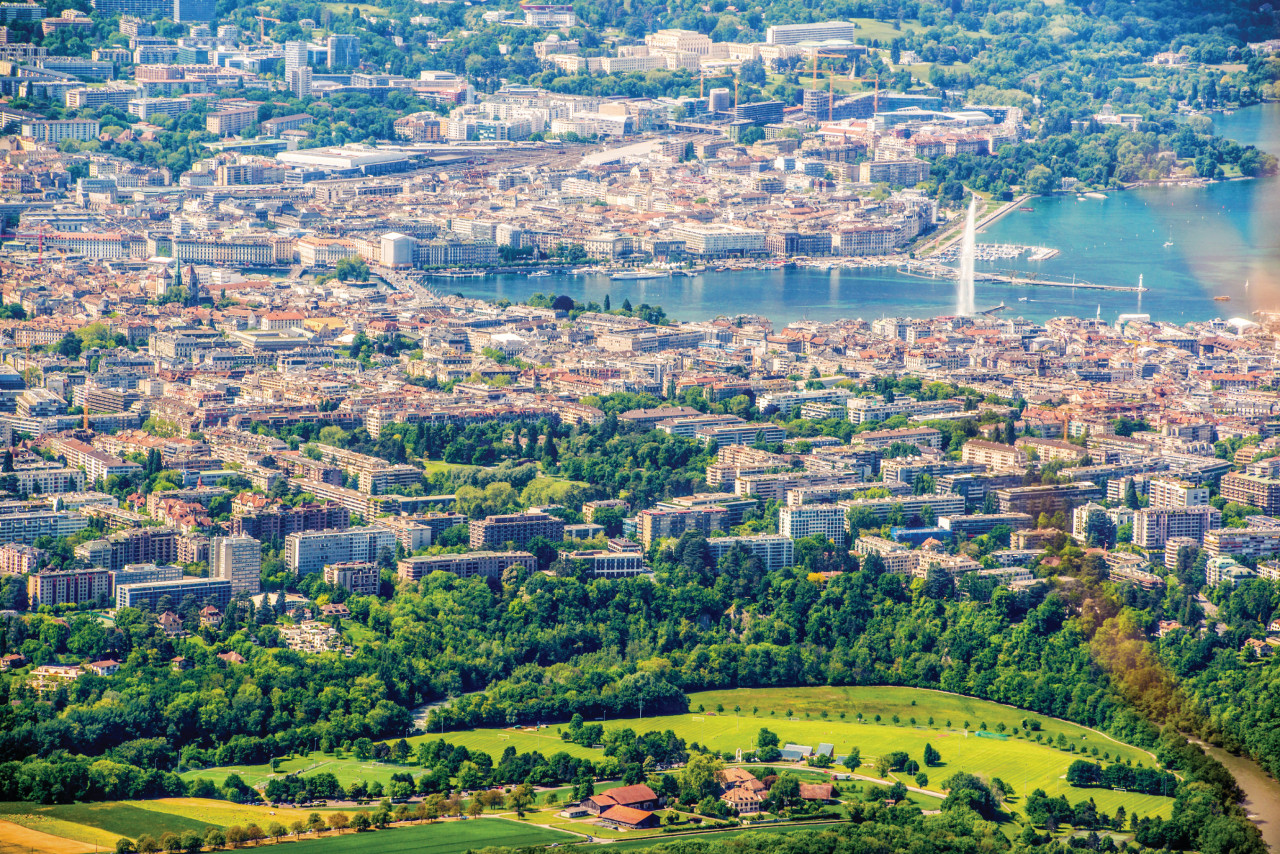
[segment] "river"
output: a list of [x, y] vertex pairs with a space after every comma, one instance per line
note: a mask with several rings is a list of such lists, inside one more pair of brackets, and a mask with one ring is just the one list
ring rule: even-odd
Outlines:
[[1280, 852], [1280, 783], [1268, 775], [1252, 760], [1234, 755], [1220, 748], [1197, 742], [1207, 753], [1220, 762], [1230, 771], [1246, 795], [1242, 804], [1261, 831], [1265, 842], [1273, 852]]
[[[978, 265], [990, 269], [1019, 269], [1104, 284], [1136, 286], [1141, 275], [1148, 291], [1139, 302], [1135, 294], [977, 283], [977, 303], [980, 310], [1004, 302], [1026, 318], [1041, 321], [1061, 314], [1114, 316], [1118, 313], [1144, 311], [1159, 319], [1177, 322], [1248, 315], [1251, 310], [1280, 306], [1280, 179], [1220, 182], [1206, 187], [1154, 187], [1107, 194], [1108, 198], [1079, 201], [1075, 195], [1046, 196], [1029, 202], [1030, 212], [1014, 211], [979, 233], [979, 242], [1042, 245], [1060, 249], [1058, 257], [1033, 265], [1024, 260]], [[522, 300], [536, 292], [569, 294], [578, 300], [602, 302], [608, 294], [615, 309], [625, 301], [662, 305], [671, 318], [693, 320], [743, 313], [763, 314], [781, 325], [795, 320], [902, 315], [922, 317], [953, 312], [956, 282], [903, 276], [890, 269], [831, 270], [799, 269], [710, 273], [692, 277], [614, 281], [604, 276], [556, 275], [531, 279], [524, 275], [490, 275], [477, 279], [432, 279], [436, 290], [480, 298]], [[1280, 104], [1266, 104], [1214, 117], [1218, 132], [1280, 154]], [[1231, 302], [1214, 302], [1218, 295], [1231, 296]]]

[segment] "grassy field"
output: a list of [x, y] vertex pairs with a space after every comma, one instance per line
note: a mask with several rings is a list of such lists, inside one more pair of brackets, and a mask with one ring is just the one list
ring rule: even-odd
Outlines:
[[[988, 777], [1000, 777], [1022, 795], [1041, 787], [1051, 796], [1065, 794], [1073, 802], [1092, 797], [1101, 809], [1111, 812], [1122, 803], [1129, 814], [1168, 816], [1172, 799], [1099, 789], [1085, 790], [1068, 787], [1064, 778], [1067, 767], [1083, 750], [1109, 753], [1111, 758], [1154, 765], [1151, 755], [1078, 725], [1034, 715], [1018, 709], [962, 696], [905, 688], [879, 687], [825, 687], [790, 689], [755, 689], [705, 692], [691, 695], [691, 713], [615, 722], [641, 731], [670, 729], [687, 740], [721, 751], [752, 750], [760, 727], [768, 727], [784, 741], [810, 745], [833, 743], [839, 756], [857, 746], [864, 761], [861, 773], [872, 774], [877, 756], [901, 749], [919, 761], [926, 743], [931, 743], [942, 755], [944, 765], [926, 770], [933, 790], [949, 774], [959, 769]], [[444, 735], [445, 740], [498, 756], [508, 743], [520, 750], [537, 749], [550, 756], [559, 744], [555, 726], [533, 733], [486, 729]], [[974, 736], [976, 729], [1021, 728], [1023, 719], [1039, 720], [1044, 741], [1055, 740], [1060, 734], [1077, 747], [1076, 755], [1025, 738], [991, 739]], [[1010, 806], [1017, 811], [1021, 798], [1015, 798]], [[892, 724], [893, 715], [899, 715], [900, 724]]]
[[384, 17], [389, 15], [388, 10], [382, 7], [365, 3], [325, 2], [321, 4], [322, 8], [335, 13], [348, 14], [353, 8], [358, 8], [363, 16], [380, 16]]
[[[691, 695], [690, 713], [604, 722], [606, 727], [625, 726], [641, 731], [670, 729], [685, 740], [725, 752], [753, 750], [760, 727], [770, 728], [783, 741], [813, 746], [831, 742], [840, 756], [857, 747], [864, 762], [858, 773], [873, 775], [876, 757], [900, 749], [919, 761], [927, 742], [941, 753], [943, 765], [926, 769], [932, 791], [938, 791], [945, 777], [957, 770], [1003, 779], [1018, 792], [1009, 807], [1019, 812], [1022, 796], [1039, 787], [1051, 796], [1064, 795], [1073, 802], [1093, 797], [1099, 808], [1111, 813], [1122, 804], [1129, 814], [1168, 816], [1172, 799], [1109, 790], [1072, 788], [1065, 783], [1065, 770], [1077, 757], [1109, 754], [1109, 760], [1154, 765], [1154, 759], [1145, 752], [1069, 722], [1046, 718], [1015, 708], [961, 696], [917, 689], [886, 687], [820, 687], [814, 688], [711, 691]], [[410, 738], [411, 745], [441, 739], [498, 757], [509, 746], [521, 752], [537, 751], [548, 757], [562, 750], [577, 757], [597, 758], [600, 752], [560, 740], [561, 724], [537, 729], [478, 729]], [[388, 782], [395, 771], [420, 772], [416, 765], [400, 766], [314, 754], [282, 762], [281, 772], [330, 770], [345, 785], [356, 780]], [[237, 772], [251, 785], [261, 784], [272, 775], [268, 765], [187, 772], [186, 777], [206, 776], [220, 783], [228, 772]], [[1025, 736], [1024, 721], [1037, 720], [1043, 744]], [[1004, 740], [976, 736], [976, 730], [997, 731], [1002, 725], [1010, 737]], [[1061, 736], [1077, 750], [1073, 753], [1050, 745]], [[937, 801], [915, 795], [925, 808], [936, 807]], [[914, 786], [914, 781], [898, 774], [904, 783]]]
[[289, 774], [300, 772], [308, 774], [323, 772], [332, 773], [344, 787], [356, 781], [364, 781], [368, 783], [381, 782], [385, 786], [390, 783], [392, 774], [403, 771], [421, 773], [421, 767], [414, 765], [403, 766], [358, 759], [349, 756], [340, 758], [315, 752], [307, 756], [299, 756], [281, 761], [279, 765], [279, 773], [273, 772], [269, 764], [220, 767], [215, 769], [186, 771], [181, 776], [187, 780], [205, 777], [221, 784], [229, 773], [239, 774], [248, 786], [256, 787], [275, 777], [283, 777]]
[[581, 837], [517, 821], [495, 818], [478, 819], [393, 828], [365, 834], [350, 833], [294, 843], [290, 849], [297, 854], [358, 854], [374, 849], [381, 854], [461, 854], [467, 850], [492, 846], [525, 846], [575, 842]]

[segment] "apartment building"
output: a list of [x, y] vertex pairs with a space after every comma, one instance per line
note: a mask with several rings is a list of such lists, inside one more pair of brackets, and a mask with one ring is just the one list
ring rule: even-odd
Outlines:
[[1078, 463], [1090, 454], [1087, 449], [1069, 442], [1053, 439], [1030, 437], [1022, 437], [1016, 440], [1015, 445], [1030, 457], [1033, 451], [1041, 462], [1060, 461], [1071, 463]]
[[329, 564], [324, 569], [324, 581], [331, 586], [341, 588], [358, 595], [378, 595], [381, 584], [381, 570], [377, 563], [366, 561]]
[[1209, 505], [1210, 491], [1208, 486], [1202, 486], [1180, 479], [1168, 477], [1149, 478], [1146, 494], [1149, 498], [1149, 508], [1185, 508]]
[[171, 564], [177, 560], [179, 530], [175, 527], [148, 527], [121, 531], [102, 539], [85, 542], [75, 548], [76, 558], [89, 564], [111, 570], [119, 570], [130, 564]]
[[923, 428], [907, 428], [873, 431], [857, 434], [852, 438], [854, 443], [873, 448], [886, 448], [898, 443], [910, 444], [925, 449], [940, 451], [942, 447], [942, 433], [934, 428], [921, 427]]
[[293, 507], [282, 505], [265, 508], [261, 510], [237, 513], [233, 507], [233, 516], [229, 524], [231, 535], [243, 535], [260, 541], [282, 539], [295, 532], [322, 530], [346, 530], [350, 525], [350, 511], [342, 505], [332, 502], [326, 502], [322, 504], [306, 503]]
[[233, 595], [244, 593], [255, 595], [260, 592], [261, 544], [257, 539], [242, 534], [228, 537], [216, 537], [210, 543], [210, 576], [230, 581]]
[[1270, 557], [1280, 553], [1280, 528], [1217, 528], [1206, 531], [1204, 535], [1203, 548], [1211, 557], [1238, 555], [1254, 558]]
[[40, 538], [47, 536], [56, 538], [70, 535], [86, 529], [89, 523], [87, 517], [75, 512], [45, 512], [27, 513], [0, 514], [0, 542], [30, 545]]
[[792, 540], [817, 535], [825, 536], [838, 546], [843, 546], [846, 541], [846, 518], [844, 509], [838, 505], [826, 505], [821, 504], [781, 508], [779, 515], [779, 534]]
[[418, 556], [406, 558], [397, 563], [398, 576], [404, 581], [418, 581], [436, 571], [449, 572], [463, 579], [477, 577], [500, 579], [505, 569], [516, 565], [530, 572], [537, 569], [537, 560], [532, 554], [521, 551], [502, 552], [484, 551], [465, 554], [446, 554], [431, 556]]
[[471, 520], [469, 529], [471, 549], [485, 549], [511, 542], [517, 549], [527, 546], [536, 536], [552, 541], [562, 541], [564, 537], [564, 520], [546, 513], [527, 513], [489, 516], [482, 520]]
[[85, 484], [85, 473], [77, 469], [51, 465], [23, 465], [15, 468], [11, 474], [17, 481], [18, 491], [29, 494], [49, 495], [83, 491]]
[[75, 439], [67, 438], [54, 438], [49, 440], [48, 445], [51, 450], [65, 459], [68, 466], [82, 469], [90, 483], [104, 482], [113, 475], [127, 475], [142, 469], [138, 464], [125, 461], [102, 452], [90, 445]]
[[841, 501], [837, 504], [846, 514], [865, 510], [876, 516], [882, 522], [887, 521], [890, 515], [899, 510], [903, 521], [909, 523], [912, 519], [925, 513], [926, 509], [932, 509], [935, 518], [964, 513], [966, 501], [962, 495], [949, 493], [935, 494], [890, 496], [881, 498], [861, 498]]
[[384, 549], [394, 554], [396, 543], [394, 532], [382, 527], [369, 526], [342, 531], [332, 530], [293, 533], [284, 539], [285, 562], [297, 576], [321, 572], [326, 565], [377, 560]]
[[70, 119], [66, 120], [48, 120], [24, 122], [21, 126], [22, 136], [32, 138], [35, 142], [56, 145], [65, 140], [85, 141], [97, 138], [100, 132], [100, 122], [95, 119]]
[[636, 516], [637, 532], [646, 550], [660, 539], [672, 537], [678, 538], [686, 531], [697, 531], [707, 537], [714, 530], [727, 530], [725, 519], [727, 511], [720, 507], [707, 507], [698, 509], [672, 510], [663, 510], [651, 509], [642, 511]]
[[1280, 478], [1232, 472], [1223, 476], [1220, 482], [1220, 494], [1226, 500], [1257, 507], [1267, 514], [1273, 515], [1280, 512]]
[[740, 496], [750, 496], [765, 500], [785, 500], [790, 491], [802, 489], [822, 487], [851, 487], [865, 486], [869, 488], [872, 484], [864, 484], [861, 471], [853, 472], [821, 473], [801, 471], [779, 473], [745, 474], [736, 479], [734, 485], [735, 493]]
[[45, 552], [32, 546], [15, 543], [8, 543], [0, 547], [0, 575], [23, 575], [36, 570]]
[[1069, 513], [1077, 506], [1092, 501], [1101, 500], [1104, 491], [1094, 483], [1079, 482], [1070, 484], [1015, 487], [997, 490], [1000, 512], [1005, 513], [1015, 512], [1026, 513], [1037, 518], [1042, 513], [1052, 515], [1058, 512]]
[[96, 568], [62, 571], [36, 572], [27, 578], [27, 592], [29, 607], [33, 610], [39, 605], [50, 605], [92, 603], [109, 597], [111, 590], [111, 576], [107, 570]]
[[985, 440], [971, 439], [963, 445], [961, 461], [965, 463], [982, 465], [993, 471], [1020, 471], [1025, 470], [1028, 460], [1027, 452], [1019, 446], [1002, 444]]
[[197, 605], [204, 606], [211, 605], [225, 612], [233, 597], [232, 582], [219, 578], [194, 578], [120, 585], [115, 590], [115, 608], [136, 608], [153, 612], [164, 610], [159, 606], [171, 604], [173, 608], [179, 608], [188, 596], [193, 597]]
[[1145, 549], [1162, 549], [1169, 539], [1183, 537], [1201, 541], [1206, 532], [1221, 526], [1222, 512], [1206, 504], [1198, 506], [1171, 506], [1142, 508], [1134, 512], [1133, 531], [1133, 543]]
[[603, 578], [616, 578], [631, 577], [647, 573], [650, 569], [644, 560], [643, 554], [639, 552], [621, 552], [602, 550], [589, 550], [564, 553], [563, 558], [574, 561], [583, 561], [587, 564], [592, 577]]
[[719, 537], [710, 539], [706, 542], [710, 553], [716, 564], [736, 546], [741, 546], [761, 561], [766, 572], [771, 572], [794, 564], [794, 542], [791, 537], [780, 534], [761, 534], [750, 536]]

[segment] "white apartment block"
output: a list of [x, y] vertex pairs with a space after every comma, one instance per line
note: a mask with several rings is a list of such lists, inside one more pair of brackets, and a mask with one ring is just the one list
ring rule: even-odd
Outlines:
[[1137, 510], [1134, 514], [1133, 543], [1145, 549], [1162, 549], [1169, 538], [1186, 537], [1199, 541], [1205, 538], [1205, 533], [1221, 525], [1221, 512], [1208, 504], [1188, 507], [1150, 507]]
[[76, 140], [83, 141], [95, 139], [100, 132], [100, 124], [99, 120], [81, 119], [71, 119], [67, 120], [50, 120], [25, 122], [21, 126], [22, 136], [31, 138], [37, 142], [57, 144], [64, 140]]
[[326, 565], [365, 561], [376, 561], [384, 548], [394, 554], [396, 543], [395, 534], [386, 528], [370, 526], [342, 531], [332, 530], [292, 533], [285, 538], [285, 561], [297, 575], [322, 572]]
[[797, 507], [782, 507], [779, 513], [779, 530], [781, 535], [792, 540], [815, 535], [820, 535], [829, 539], [838, 546], [843, 546], [846, 540], [845, 511], [840, 505], [806, 505]]
[[791, 538], [782, 534], [760, 534], [762, 535], [713, 538], [707, 541], [708, 548], [716, 563], [736, 545], [740, 545], [760, 560], [767, 572], [794, 565], [794, 543]]
[[1215, 528], [1204, 533], [1204, 550], [1214, 557], [1226, 555], [1241, 555], [1249, 557], [1270, 557], [1280, 552], [1280, 528], [1270, 529], [1238, 528]]
[[261, 544], [257, 539], [244, 535], [214, 538], [210, 547], [210, 563], [211, 575], [231, 582], [233, 595], [246, 592], [252, 595], [260, 592]]
[[1150, 479], [1148, 486], [1149, 508], [1184, 508], [1208, 505], [1210, 495], [1208, 486], [1198, 486], [1179, 479], [1164, 477]]

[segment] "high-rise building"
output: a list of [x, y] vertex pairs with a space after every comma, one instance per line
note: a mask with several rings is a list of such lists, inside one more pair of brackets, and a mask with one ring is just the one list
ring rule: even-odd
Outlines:
[[311, 97], [312, 75], [312, 69], [306, 65], [288, 71], [288, 84], [291, 94], [300, 99]]
[[285, 72], [287, 73], [299, 68], [308, 67], [308, 43], [300, 41], [286, 41], [284, 49]]
[[360, 40], [358, 36], [349, 34], [333, 34], [328, 37], [327, 44], [328, 52], [327, 63], [330, 69], [345, 68], [357, 68], [360, 63]]
[[233, 596], [242, 592], [256, 594], [260, 591], [261, 543], [252, 537], [241, 535], [237, 536], [215, 538], [211, 544], [210, 559], [211, 576], [220, 578], [231, 582]]
[[173, 15], [174, 21], [179, 23], [198, 22], [212, 22], [216, 16], [216, 0], [174, 0], [173, 9]]

